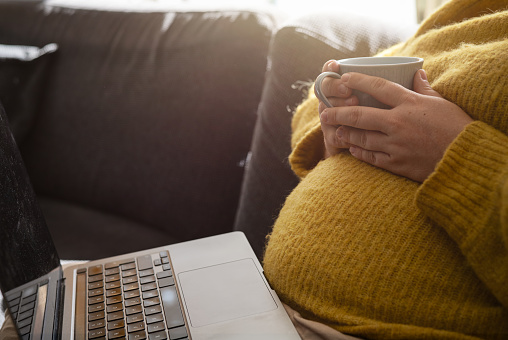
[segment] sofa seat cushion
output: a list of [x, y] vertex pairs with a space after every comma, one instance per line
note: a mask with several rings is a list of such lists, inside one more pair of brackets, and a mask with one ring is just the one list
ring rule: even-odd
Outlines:
[[165, 245], [178, 242], [177, 238], [155, 227], [116, 215], [89, 208], [84, 206], [46, 197], [39, 197], [39, 201], [48, 226], [60, 257], [65, 259], [82, 260], [92, 260]]

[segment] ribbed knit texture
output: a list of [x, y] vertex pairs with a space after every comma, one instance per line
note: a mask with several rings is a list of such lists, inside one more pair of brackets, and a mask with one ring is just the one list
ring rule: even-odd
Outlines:
[[507, 1], [456, 0], [446, 4], [424, 23], [412, 39], [379, 54], [423, 57], [431, 86], [446, 98], [462, 107], [474, 120], [454, 141], [432, 175], [422, 185], [359, 161], [346, 152], [323, 160], [323, 139], [317, 111], [317, 100], [311, 92], [308, 99], [298, 108], [293, 121], [293, 150], [290, 159], [294, 172], [303, 179], [287, 199], [270, 236], [264, 259], [265, 274], [281, 299], [306, 317], [322, 322], [342, 332], [370, 339], [433, 339], [508, 338], [508, 83], [508, 20]]

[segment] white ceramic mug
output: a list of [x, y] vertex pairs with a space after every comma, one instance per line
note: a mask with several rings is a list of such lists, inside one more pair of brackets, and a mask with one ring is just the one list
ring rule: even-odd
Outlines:
[[[422, 68], [424, 60], [422, 58], [410, 57], [363, 57], [359, 58], [342, 59], [338, 61], [340, 66], [339, 73], [331, 72], [324, 72], [319, 75], [315, 82], [315, 93], [318, 98], [329, 107], [333, 106], [323, 94], [321, 89], [323, 80], [327, 77], [340, 78], [342, 74], [350, 72], [356, 72], [364, 74], [383, 78], [401, 85], [409, 89], [413, 90], [413, 79], [416, 72]], [[390, 107], [380, 102], [371, 96], [353, 89], [353, 94], [357, 96], [359, 100], [359, 105], [382, 108], [388, 108]]]

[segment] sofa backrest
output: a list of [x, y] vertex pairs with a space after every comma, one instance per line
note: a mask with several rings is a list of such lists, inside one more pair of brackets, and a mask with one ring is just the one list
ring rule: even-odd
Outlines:
[[31, 132], [20, 148], [35, 189], [39, 194], [73, 202], [127, 217], [169, 232], [181, 239], [188, 239], [231, 230], [239, 197], [245, 161], [249, 150], [267, 64], [266, 55], [276, 20], [269, 14], [249, 11], [182, 11], [129, 12], [66, 8], [28, 1], [0, 2], [0, 43], [42, 46], [52, 42], [58, 44], [58, 49], [45, 82], [44, 92]]

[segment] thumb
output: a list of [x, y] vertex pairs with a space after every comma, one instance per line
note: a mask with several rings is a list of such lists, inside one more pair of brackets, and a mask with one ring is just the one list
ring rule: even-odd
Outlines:
[[441, 97], [441, 96], [437, 91], [433, 90], [429, 82], [428, 81], [426, 73], [423, 69], [419, 69], [416, 73], [414, 77], [413, 86], [414, 91], [420, 94], [425, 95], [437, 97]]

